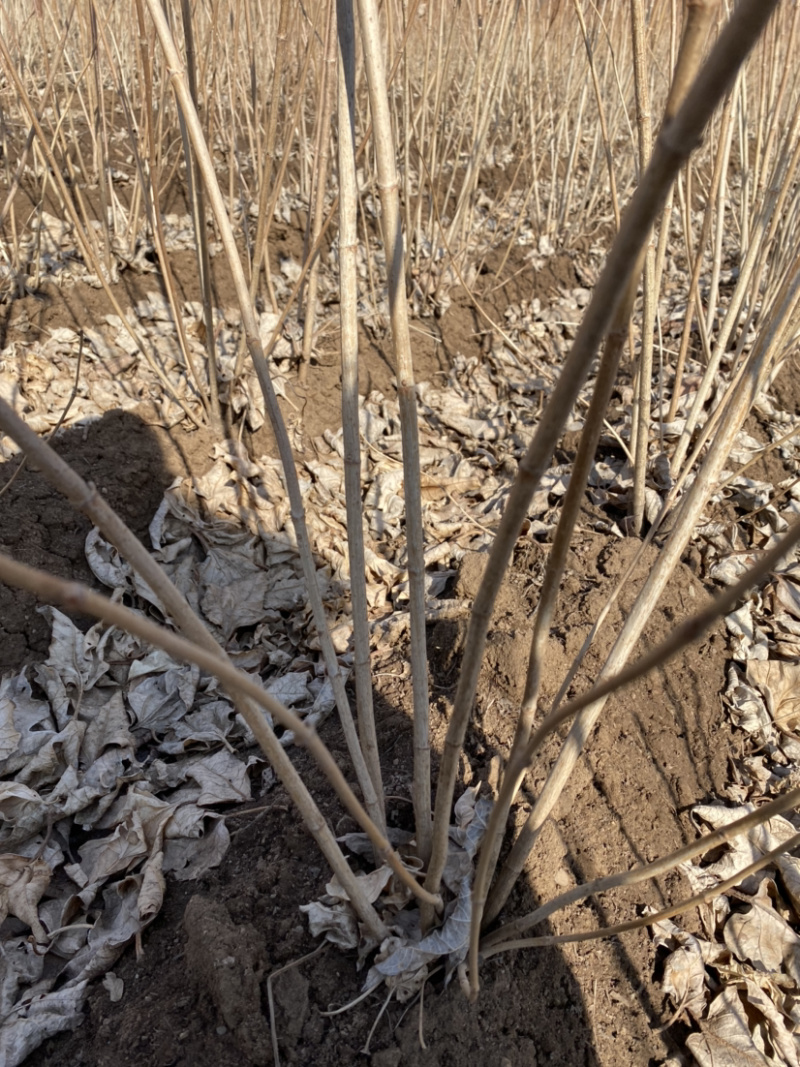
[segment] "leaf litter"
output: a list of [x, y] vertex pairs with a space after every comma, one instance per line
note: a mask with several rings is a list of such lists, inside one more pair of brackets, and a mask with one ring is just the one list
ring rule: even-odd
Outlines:
[[[253, 780], [272, 785], [248, 731], [212, 679], [101, 625], [83, 634], [60, 612], [47, 608], [53, 636], [46, 663], [0, 681], [0, 904], [6, 917], [0, 962], [0, 1049], [7, 1064], [19, 1063], [42, 1039], [78, 1023], [89, 980], [104, 974], [118, 996], [109, 969], [159, 912], [166, 876], [194, 879], [223, 859], [229, 841], [221, 808], [251, 798]], [[222, 442], [205, 477], [176, 480], [151, 523], [153, 552], [237, 663], [316, 726], [335, 706], [308, 610], [280, 464], [269, 457], [251, 458], [234, 442]], [[480, 360], [456, 354], [445, 386], [418, 386], [430, 619], [465, 616], [470, 604], [447, 600], [448, 584], [464, 552], [486, 549], [504, 504], [515, 465], [536, 431], [535, 403], [550, 392], [603, 258], [599, 244], [574, 265], [582, 285], [561, 291], [548, 307], [537, 299], [510, 305]], [[797, 937], [798, 862], [786, 856], [741, 890], [754, 900], [744, 922], [740, 896], [714, 902], [708, 939], [692, 938], [672, 923], [654, 932], [668, 955], [663, 984], [678, 1014], [693, 1018], [701, 1029], [688, 1040], [697, 1063], [797, 1063]], [[800, 624], [800, 563], [792, 560], [728, 620], [734, 659], [725, 696], [734, 720], [752, 739], [753, 751], [740, 760], [728, 800], [746, 806], [799, 782], [800, 714], [795, 696]], [[366, 956], [377, 949], [364, 988], [386, 983], [401, 1000], [414, 994], [441, 960], [450, 975], [465, 953], [473, 860], [491, 803], [470, 790], [457, 806], [445, 881], [452, 895], [442, 927], [423, 938], [415, 911], [385, 868], [362, 874], [393, 935], [379, 947], [366, 942], [340, 886], [331, 881], [322, 900], [304, 906], [312, 931]], [[121, 319], [113, 315], [85, 334], [87, 363], [66, 426], [151, 399], [167, 427], [184, 418], [177, 397], [199, 416], [199, 398], [175, 339], [172, 311], [155, 291]], [[389, 655], [407, 624], [408, 582], [402, 532], [404, 506], [397, 403], [373, 391], [361, 407], [368, 597], [373, 650]], [[708, 577], [730, 584], [800, 511], [800, 490], [791, 478], [777, 485], [729, 473], [698, 534]], [[300, 473], [323, 596], [342, 672], [352, 667], [341, 430], [316, 438]], [[0, 391], [39, 433], [55, 427], [71, 392], [80, 336], [66, 327], [28, 341], [23, 317], [17, 324], [18, 338], [0, 352]], [[629, 505], [634, 480], [622, 450], [630, 439], [630, 396], [623, 386], [590, 478], [588, 499], [609, 517], [584, 521], [620, 537], [617, 518]], [[669, 454], [686, 421], [703, 367], [689, 358], [675, 419], [654, 406], [645, 508], [652, 522], [670, 489]], [[213, 309], [222, 399], [255, 430], [265, 422], [263, 400], [254, 374], [233, 378], [241, 326], [238, 311]], [[87, 538], [86, 555], [97, 580], [147, 614], [162, 615], [157, 598], [95, 529]], [[40, 237], [43, 270], [59, 280], [87, 277], [68, 226], [43, 214]], [[565, 463], [547, 470], [530, 506], [524, 533], [545, 539], [554, 527], [571, 468]], [[686, 868], [690, 879], [703, 886], [784, 838], [793, 823], [773, 821], [715, 864]], [[429, 315], [434, 290], [444, 311], [457, 277], [432, 247], [411, 299], [419, 315]], [[378, 287], [364, 290], [359, 314], [367, 330], [386, 330], [385, 264], [377, 249], [360, 246], [359, 257], [372, 262]], [[795, 421], [762, 393], [756, 403], [786, 467], [797, 472]], [[282, 395], [302, 330], [293, 312], [272, 351], [274, 387]], [[530, 261], [539, 269], [556, 249], [517, 220], [511, 200], [507, 217], [490, 220], [532, 246]], [[686, 312], [669, 277], [660, 309], [665, 337], [678, 336]], [[201, 367], [205, 351], [202, 307], [189, 301], [182, 308], [184, 331]], [[153, 270], [146, 236], [134, 252], [115, 248], [114, 269]], [[168, 247], [193, 247], [189, 216], [165, 218]], [[745, 431], [737, 436], [731, 463], [748, 463], [764, 446]], [[286, 261], [272, 280], [279, 298], [286, 296], [297, 264]], [[591, 377], [566, 430], [581, 429]], [[399, 834], [395, 844], [413, 868], [414, 840]], [[734, 819], [737, 808], [719, 807], [724, 814], [696, 811], [697, 820]], [[356, 855], [372, 856], [358, 834], [342, 841]], [[262, 341], [270, 342], [277, 317], [261, 314]], [[733, 371], [724, 364], [715, 387], [721, 393]], [[323, 303], [334, 274], [325, 270], [320, 284]], [[163, 375], [160, 381], [140, 352], [142, 344]], [[0, 439], [3, 459], [17, 452], [9, 439]]]
[[[671, 1022], [680, 1019], [695, 1025], [685, 1044], [700, 1067], [742, 1067], [767, 1064], [796, 1067], [800, 1062], [800, 859], [785, 853], [699, 910], [704, 937], [690, 935], [669, 919], [653, 925], [654, 944], [664, 949], [662, 988], [674, 1008]], [[800, 705], [797, 697], [800, 674], [800, 563], [794, 553], [726, 620], [732, 659], [723, 698], [731, 717], [745, 738], [741, 755], [730, 758], [734, 776], [725, 801], [695, 806], [691, 815], [699, 831], [725, 826], [800, 783]], [[708, 505], [717, 515], [697, 529], [706, 574], [722, 584], [732, 584], [798, 515], [798, 499], [794, 476], [777, 484], [723, 474], [725, 487]], [[794, 813], [773, 818], [731, 842], [703, 863], [684, 863], [681, 868], [695, 894], [711, 889], [795, 836], [800, 823]], [[756, 406], [770, 413], [770, 433], [776, 442], [797, 419], [779, 411], [764, 393]], [[733, 458], [745, 464], [764, 446], [742, 432]], [[785, 468], [798, 470], [795, 442], [788, 442], [781, 453]]]

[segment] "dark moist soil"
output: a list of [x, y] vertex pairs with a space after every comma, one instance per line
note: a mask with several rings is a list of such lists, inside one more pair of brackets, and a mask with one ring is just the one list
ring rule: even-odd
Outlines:
[[[438, 975], [426, 986], [424, 1004], [399, 1005], [376, 994], [333, 1018], [321, 1014], [358, 998], [363, 979], [353, 956], [329, 946], [303, 963], [316, 946], [297, 907], [323, 894], [327, 873], [279, 784], [263, 798], [231, 817], [232, 845], [220, 868], [196, 883], [169, 883], [163, 910], [144, 936], [140, 957], [131, 947], [114, 970], [124, 982], [124, 996], [114, 1005], [99, 981], [90, 994], [83, 1027], [48, 1041], [28, 1059], [32, 1067], [234, 1067], [272, 1063], [266, 979], [273, 971], [277, 1037], [282, 1063], [326, 1067], [363, 1062], [379, 1067], [538, 1067], [542, 1065], [624, 1067], [660, 1064], [683, 1045], [682, 1026], [658, 1029], [671, 1014], [657, 985], [658, 961], [646, 931], [598, 941], [498, 955], [483, 966], [481, 998], [471, 1006], [455, 981], [445, 990]], [[694, 838], [688, 811], [699, 802], [723, 796], [741, 741], [727, 722], [719, 696], [726, 664], [725, 638], [720, 627], [673, 663], [611, 699], [501, 918], [518, 916], [574, 884], [654, 859]], [[56, 450], [94, 483], [141, 537], [172, 478], [208, 469], [213, 435], [208, 431], [164, 430], [150, 408], [132, 414], [110, 413], [90, 426], [58, 435]], [[548, 546], [522, 540], [496, 606], [459, 787], [488, 779], [494, 756], [508, 754], [526, 671], [531, 615]], [[82, 547], [89, 526], [34, 471], [26, 470], [4, 496], [0, 508], [0, 542], [19, 559], [68, 577], [90, 579]], [[639, 547], [638, 542], [614, 540], [585, 528], [575, 539], [547, 658], [544, 695], [552, 696], [614, 585]], [[376, 707], [391, 821], [410, 825], [411, 683], [404, 649], [374, 664]], [[558, 913], [534, 933], [563, 933], [609, 925], [690, 894], [680, 874], [671, 874], [656, 885], [637, 886]], [[439, 623], [429, 628], [434, 779], [452, 705], [464, 633], [462, 624]], [[49, 634], [32, 598], [0, 586], [0, 652], [4, 671], [45, 656]], [[456, 293], [450, 310], [419, 344], [419, 379], [443, 373], [453, 353], [479, 354], [480, 338], [472, 305]], [[688, 566], [681, 565], [649, 622], [640, 650], [649, 647], [703, 602], [708, 593]], [[312, 369], [306, 429], [310, 437], [338, 420], [336, 342]], [[573, 685], [580, 690], [595, 676], [652, 564], [656, 549], [650, 549], [630, 579]], [[102, 294], [78, 286], [18, 302], [38, 303], [43, 325], [71, 325], [79, 316], [104, 314]], [[292, 752], [337, 834], [353, 829], [303, 751]], [[559, 747], [552, 737], [510, 815], [515, 826], [524, 821]], [[371, 338], [364, 348], [364, 384], [392, 391], [387, 350]], [[451, 595], [473, 597], [486, 556], [467, 555]], [[551, 278], [532, 279], [528, 295], [571, 281], [569, 264], [558, 262]], [[327, 723], [322, 736], [347, 769], [347, 760], [334, 724]], [[251, 442], [255, 455], [273, 448], [265, 429]], [[782, 405], [796, 407], [796, 391], [783, 375]], [[4, 310], [4, 333], [12, 330], [17, 306]], [[187, 298], [196, 298], [187, 266]], [[16, 465], [0, 470], [3, 485]]]

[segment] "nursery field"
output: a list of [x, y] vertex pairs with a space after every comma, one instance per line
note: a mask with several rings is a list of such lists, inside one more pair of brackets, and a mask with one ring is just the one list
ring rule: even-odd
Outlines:
[[800, 555], [800, 305], [796, 3], [617, 4], [400, 0], [261, 4], [246, 0], [98, 5], [89, 0], [8, 1], [0, 23], [0, 1062], [51, 1067], [297, 1065], [729, 1065], [800, 1064]]

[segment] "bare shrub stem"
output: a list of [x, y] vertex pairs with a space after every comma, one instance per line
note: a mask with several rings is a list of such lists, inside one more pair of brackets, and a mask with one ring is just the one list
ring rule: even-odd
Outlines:
[[406, 538], [409, 581], [411, 659], [414, 717], [414, 752], [413, 795], [417, 842], [420, 857], [427, 864], [431, 850], [431, 803], [428, 676], [426, 639], [425, 574], [417, 408], [405, 286], [404, 245], [400, 215], [395, 153], [378, 11], [375, 0], [358, 0], [359, 17], [373, 126], [385, 248], [392, 334], [397, 376], [403, 458]]
[[249, 291], [238, 253], [232, 228], [217, 181], [213, 163], [189, 90], [188, 81], [159, 0], [145, 0], [165, 54], [173, 88], [180, 103], [232, 275], [240, 307], [247, 346], [260, 384], [282, 462], [292, 518], [308, 596], [328, 675], [332, 685], [346, 742], [367, 809], [376, 823], [382, 823], [381, 808], [359, 744], [355, 725], [327, 622], [316, 575], [301, 493], [290, 442], [272, 383], [269, 368], [265, 359]]
[[358, 379], [359, 353], [358, 326], [358, 233], [357, 228], [358, 196], [355, 156], [355, 77], [356, 45], [352, 3], [348, 0], [338, 0], [338, 29], [339, 51], [338, 77], [339, 173], [339, 259], [344, 467], [351, 602], [354, 638], [354, 668], [360, 741], [379, 801], [383, 804], [383, 786], [373, 707], [370, 656], [362, 493]]
[[432, 892], [437, 892], [447, 854], [447, 836], [458, 762], [471, 715], [491, 611], [531, 499], [601, 341], [622, 298], [652, 224], [663, 205], [669, 188], [681, 165], [699, 141], [706, 125], [778, 1], [744, 0], [736, 9], [676, 116], [661, 128], [650, 163], [627, 209], [573, 345], [512, 488], [473, 608], [453, 712], [447, 732], [436, 797], [433, 853], [425, 886]]
[[491, 946], [512, 940], [544, 921], [556, 912], [572, 904], [615, 888], [633, 885], [661, 876], [681, 864], [689, 861], [723, 844], [730, 844], [740, 835], [748, 832], [776, 816], [792, 810], [800, 804], [800, 788], [796, 788], [760, 807], [755, 811], [713, 831], [650, 863], [630, 870], [599, 878], [576, 887], [548, 901], [534, 911], [502, 926], [488, 934], [481, 942], [481, 952]]

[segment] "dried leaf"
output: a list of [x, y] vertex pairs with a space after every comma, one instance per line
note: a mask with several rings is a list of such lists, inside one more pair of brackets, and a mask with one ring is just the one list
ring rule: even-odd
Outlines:
[[[361, 886], [370, 904], [374, 903], [391, 880], [392, 876], [392, 869], [386, 864], [372, 871], [356, 875], [356, 880]], [[341, 885], [335, 874], [333, 878], [326, 886], [326, 893], [337, 900], [349, 902], [349, 897], [346, 891]]]
[[147, 854], [148, 850], [144, 830], [140, 820], [135, 812], [130, 812], [125, 819], [116, 826], [112, 835], [105, 838], [90, 840], [83, 845], [80, 851], [81, 865], [89, 884], [103, 882], [113, 873], [126, 870]]
[[[732, 876], [767, 853], [773, 851], [797, 832], [788, 820], [780, 816], [775, 816], [766, 822], [737, 837], [727, 844], [725, 853], [721, 859], [703, 868], [691, 865], [701, 884], [708, 888]], [[692, 809], [692, 820], [705, 822], [715, 830], [753, 812], [753, 805], [748, 804], [735, 807], [728, 807], [721, 805], [700, 805]], [[757, 873], [742, 883], [744, 887], [756, 888], [761, 879]]]
[[705, 963], [696, 941], [692, 939], [679, 947], [668, 956], [665, 962], [662, 983], [663, 990], [671, 999], [676, 1009], [687, 1012], [699, 1021], [705, 1014], [707, 997]]
[[22, 764], [15, 761], [13, 766], [10, 758], [24, 745], [34, 743], [35, 747], [29, 747], [22, 755], [23, 762], [31, 752], [39, 747], [38, 738], [31, 738], [32, 732], [41, 735], [51, 731], [54, 724], [50, 712], [49, 704], [33, 698], [31, 688], [23, 670], [18, 676], [6, 675], [0, 681], [0, 774], [5, 775], [12, 773]]
[[800, 585], [795, 574], [779, 574], [775, 581], [775, 594], [778, 604], [795, 619], [800, 620]]
[[334, 944], [345, 950], [356, 948], [359, 943], [358, 925], [352, 909], [347, 904], [337, 904], [331, 907], [318, 902], [300, 905], [300, 910], [308, 916], [310, 934], [315, 937], [323, 935]]
[[738, 959], [749, 962], [759, 971], [776, 972], [782, 969], [792, 978], [796, 985], [800, 984], [800, 939], [788, 924], [771, 907], [768, 896], [759, 892], [753, 905], [747, 913], [733, 913], [724, 927], [725, 943]]
[[470, 885], [465, 879], [454, 907], [442, 927], [433, 931], [415, 944], [392, 939], [393, 944], [397, 942], [390, 953], [376, 962], [368, 973], [364, 988], [372, 988], [385, 979], [416, 974], [431, 961], [445, 956], [450, 971], [467, 955], [471, 909]]
[[[74, 688], [78, 691], [73, 698], [79, 700], [83, 691], [92, 688], [108, 670], [108, 665], [102, 658], [98, 646], [103, 628], [102, 624], [95, 625], [84, 635], [67, 616], [55, 608], [45, 605], [37, 610], [50, 622], [52, 630], [50, 646], [46, 664], [59, 672], [65, 686]], [[59, 726], [63, 728], [64, 723], [59, 722]]]
[[285, 705], [290, 706], [312, 700], [307, 686], [311, 675], [307, 671], [301, 672], [290, 672], [269, 682], [266, 687], [267, 692]]
[[38, 832], [47, 822], [47, 812], [44, 800], [36, 791], [16, 782], [0, 782], [0, 846], [12, 847]]
[[90, 931], [85, 945], [67, 964], [63, 971], [71, 977], [73, 982], [83, 982], [106, 973], [120, 957], [125, 948], [146, 926], [139, 914], [139, 894], [142, 881], [141, 876], [129, 876], [112, 884], [103, 891], [103, 907], [99, 917]]
[[[741, 608], [727, 616], [725, 620], [727, 629], [734, 639], [733, 644], [733, 657], [739, 661], [764, 660], [768, 659], [768, 641], [766, 636], [753, 620], [751, 603], [747, 602]], [[731, 581], [726, 584], [734, 584], [739, 578], [746, 568], [736, 569], [736, 574], [731, 573]]]
[[40, 921], [37, 909], [38, 904], [50, 881], [52, 873], [48, 864], [43, 859], [30, 859], [17, 855], [0, 855], [0, 924], [11, 914], [30, 927], [37, 942], [42, 943], [46, 941], [46, 933]]
[[770, 1061], [765, 1056], [762, 1041], [756, 1044], [747, 1015], [736, 988], [727, 985], [712, 1003], [700, 1034], [691, 1034], [685, 1041], [700, 1067], [768, 1067]]
[[800, 1061], [798, 1057], [798, 1049], [795, 1038], [787, 1027], [787, 1019], [778, 1009], [763, 989], [750, 979], [745, 979], [745, 994], [749, 1003], [764, 1017], [771, 1043], [788, 1067], [800, 1067]]
[[26, 936], [14, 939], [8, 939], [3, 942], [3, 951], [0, 955], [0, 1021], [4, 1020], [12, 1011], [22, 988], [34, 985], [41, 977], [44, 967], [44, 956], [37, 952]]
[[[81, 747], [81, 762], [84, 767], [93, 763], [107, 750], [112, 748], [126, 751], [132, 756], [136, 746], [135, 741], [131, 733], [121, 690], [117, 689], [111, 691], [104, 704], [92, 710]], [[84, 708], [84, 718], [88, 714]]]
[[774, 734], [771, 717], [758, 690], [743, 683], [739, 672], [733, 664], [728, 671], [728, 687], [725, 692], [725, 697], [729, 704], [733, 719], [740, 728], [757, 737], [762, 743]]
[[178, 880], [190, 880], [201, 877], [205, 872], [219, 865], [224, 857], [229, 846], [230, 836], [223, 819], [214, 820], [210, 829], [200, 839], [172, 838], [165, 842], [163, 868], [164, 872], [171, 873]]
[[773, 660], [767, 661], [749, 661], [747, 667], [748, 681], [759, 688], [764, 695], [769, 712], [775, 725], [783, 732], [796, 733], [800, 727], [800, 665]]
[[122, 557], [116, 548], [105, 539], [97, 527], [93, 527], [87, 536], [85, 544], [85, 554], [90, 567], [96, 578], [105, 585], [113, 589], [123, 589], [128, 590], [131, 586], [131, 567]]
[[225, 749], [189, 763], [185, 769], [186, 776], [196, 781], [201, 788], [201, 793], [195, 802], [199, 807], [227, 803], [242, 803], [251, 799], [251, 789], [246, 765], [241, 760]]
[[199, 669], [193, 665], [176, 665], [166, 654], [154, 653], [132, 666], [129, 677], [131, 681], [126, 694], [128, 701], [136, 716], [136, 727], [155, 733], [162, 732], [185, 715], [193, 704], [199, 678]]
[[[493, 805], [492, 801], [487, 798], [475, 799], [478, 786], [474, 795], [466, 805], [462, 805], [470, 790], [466, 792], [456, 806], [455, 812], [457, 820], [457, 825], [450, 828], [449, 835], [451, 840], [463, 848], [470, 860], [474, 857], [487, 827]], [[462, 804], [460, 812], [458, 806]]]
[[3, 1021], [0, 1027], [0, 1062], [6, 1067], [19, 1067], [31, 1052], [49, 1038], [66, 1030], [74, 1030], [83, 1020], [81, 1009], [86, 993], [87, 981], [81, 981], [60, 990], [36, 997], [29, 1002], [20, 1001]]

